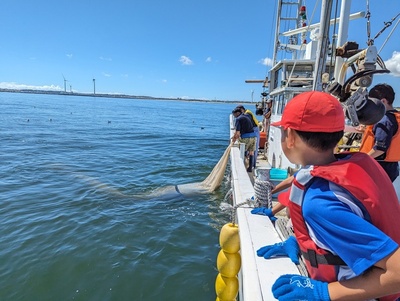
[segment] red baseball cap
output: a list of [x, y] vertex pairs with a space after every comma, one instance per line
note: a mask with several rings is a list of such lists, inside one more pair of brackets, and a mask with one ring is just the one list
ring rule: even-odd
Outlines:
[[285, 129], [289, 127], [295, 130], [310, 132], [336, 132], [344, 130], [345, 122], [344, 112], [342, 107], [337, 99], [328, 93], [316, 91], [312, 91], [299, 94], [289, 101], [283, 111], [282, 120], [270, 124], [273, 126], [280, 126]]

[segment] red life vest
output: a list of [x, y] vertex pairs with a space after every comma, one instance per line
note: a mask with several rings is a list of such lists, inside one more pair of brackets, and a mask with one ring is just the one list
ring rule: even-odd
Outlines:
[[[318, 247], [310, 237], [306, 224], [302, 215], [302, 205], [307, 183], [314, 177], [319, 177], [332, 182], [347, 190], [364, 205], [370, 216], [372, 224], [385, 233], [400, 245], [400, 232], [397, 227], [400, 216], [400, 207], [394, 187], [379, 164], [369, 156], [363, 153], [347, 153], [352, 156], [348, 159], [340, 160], [325, 166], [315, 166], [312, 168], [299, 171], [291, 187], [290, 202], [289, 206], [295, 234], [304, 258], [309, 275], [313, 279], [328, 282], [332, 282], [337, 281], [337, 273], [340, 265], [346, 264], [339, 257], [334, 255], [328, 251]], [[398, 294], [379, 298], [380, 301], [393, 301], [400, 296], [400, 292]]]
[[[393, 135], [392, 140], [389, 147], [386, 152], [386, 156], [384, 161], [389, 162], [396, 162], [400, 161], [400, 112], [396, 112], [392, 114], [396, 117], [399, 128], [395, 134]], [[360, 152], [368, 153], [372, 149], [375, 144], [375, 137], [373, 131], [373, 126], [371, 125], [366, 127], [365, 132], [364, 130], [362, 141], [360, 147]]]

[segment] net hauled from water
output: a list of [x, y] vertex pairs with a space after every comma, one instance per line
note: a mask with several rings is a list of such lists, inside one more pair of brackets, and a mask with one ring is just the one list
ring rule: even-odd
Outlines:
[[208, 176], [201, 184], [202, 187], [210, 192], [212, 192], [216, 190], [221, 184], [224, 177], [225, 172], [229, 157], [232, 144], [230, 144], [227, 148], [222, 156], [211, 172]]

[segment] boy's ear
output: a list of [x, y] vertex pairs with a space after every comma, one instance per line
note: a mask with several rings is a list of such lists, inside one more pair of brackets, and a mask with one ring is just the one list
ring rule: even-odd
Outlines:
[[286, 139], [286, 145], [288, 149], [293, 148], [294, 144], [295, 144], [296, 134], [294, 130], [290, 128], [287, 128]]

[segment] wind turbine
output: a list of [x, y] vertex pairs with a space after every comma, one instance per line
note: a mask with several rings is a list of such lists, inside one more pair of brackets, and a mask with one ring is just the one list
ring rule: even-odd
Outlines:
[[66, 82], [69, 80], [66, 80], [63, 74], [62, 74], [64, 81], [64, 91], [66, 94]]

